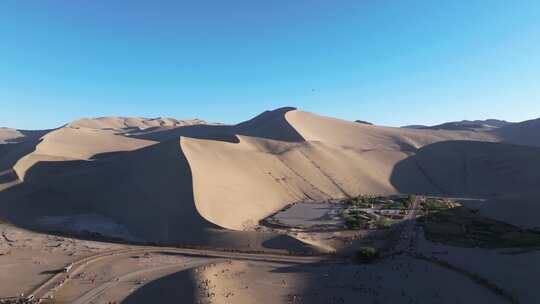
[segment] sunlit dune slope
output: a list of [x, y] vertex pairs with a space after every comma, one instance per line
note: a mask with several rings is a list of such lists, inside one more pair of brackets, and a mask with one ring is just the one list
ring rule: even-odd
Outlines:
[[104, 154], [113, 152], [134, 150], [154, 144], [156, 142], [128, 138], [128, 137], [116, 135], [111, 131], [88, 129], [83, 128], [77, 129], [70, 127], [64, 127], [51, 132], [45, 135], [37, 145], [34, 151], [20, 159], [14, 167], [17, 174], [22, 181], [26, 176], [26, 171], [38, 162], [66, 161], [73, 160], [86, 160]]
[[204, 124], [206, 123], [200, 119], [184, 120], [179, 120], [172, 118], [149, 118], [127, 117], [101, 117], [99, 118], [86, 118], [78, 120], [68, 124], [69, 127], [76, 128], [83, 128], [99, 130], [113, 130], [119, 132], [130, 132], [138, 130], [141, 131], [151, 129], [155, 129], [172, 128], [191, 125]]
[[147, 140], [129, 136], [131, 133], [140, 134], [147, 132], [159, 130], [168, 130], [184, 126], [202, 124], [202, 120], [192, 120], [182, 121], [170, 118], [166, 119], [127, 118], [117, 117], [104, 117], [92, 119], [83, 119], [70, 123], [43, 136], [35, 147], [34, 151], [21, 158], [15, 165], [14, 169], [20, 179], [24, 180], [26, 176], [26, 171], [38, 162], [46, 162], [80, 160], [87, 160], [107, 157], [114, 153], [135, 150], [152, 145], [158, 142], [151, 140]]
[[448, 140], [467, 140], [490, 141], [497, 141], [496, 137], [490, 134], [480, 132], [464, 131], [430, 130], [423, 130], [400, 128], [383, 127], [356, 123], [334, 118], [321, 116], [311, 113], [296, 110], [287, 112], [286, 117], [287, 121], [295, 128], [302, 137], [309, 141], [319, 141], [343, 147], [352, 147], [364, 149], [380, 149], [407, 152], [412, 152], [421, 147], [436, 142]]
[[[324, 117], [288, 108], [266, 113], [249, 122], [240, 125], [244, 128], [251, 127], [250, 136], [238, 136], [238, 142], [198, 139], [183, 139], [182, 146], [192, 170], [195, 202], [200, 214], [208, 220], [223, 227], [234, 229], [242, 229], [256, 224], [260, 219], [292, 202], [310, 199], [318, 200], [354, 196], [367, 193], [374, 194], [398, 193], [407, 190], [420, 193], [441, 193], [438, 187], [431, 182], [414, 162], [407, 161], [416, 151], [426, 145], [442, 141], [455, 140], [474, 140], [495, 141], [496, 137], [482, 133], [400, 129], [365, 125]], [[272, 130], [282, 130], [274, 133], [267, 133]], [[288, 133], [283, 133], [283, 127]]]

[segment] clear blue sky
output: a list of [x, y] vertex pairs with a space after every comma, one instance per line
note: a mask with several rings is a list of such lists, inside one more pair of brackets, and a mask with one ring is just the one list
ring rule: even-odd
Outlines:
[[233, 123], [247, 119], [265, 110], [287, 105], [322, 114], [351, 120], [360, 119], [396, 126], [415, 123], [430, 124], [463, 119], [501, 118], [516, 121], [540, 117], [540, 1], [472, 0], [437, 1], [429, 0], [273, 0], [121, 1], [99, 0], [1, 0], [0, 5], [0, 126], [31, 129], [55, 127], [77, 118], [109, 115], [190, 118], [196, 117], [217, 122]]

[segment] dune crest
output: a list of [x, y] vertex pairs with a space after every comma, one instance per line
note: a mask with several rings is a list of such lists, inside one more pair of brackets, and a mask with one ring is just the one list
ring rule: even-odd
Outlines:
[[198, 119], [186, 120], [179, 120], [172, 118], [150, 118], [128, 117], [100, 117], [98, 118], [84, 118], [68, 124], [67, 127], [78, 128], [84, 128], [102, 130], [131, 131], [137, 129], [142, 131], [151, 128], [172, 128], [191, 125], [206, 124], [206, 122]]

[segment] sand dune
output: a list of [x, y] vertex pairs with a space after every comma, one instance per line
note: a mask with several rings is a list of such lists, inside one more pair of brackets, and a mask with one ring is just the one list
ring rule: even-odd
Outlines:
[[415, 125], [405, 126], [401, 128], [408, 129], [437, 130], [464, 131], [469, 131], [477, 133], [481, 136], [496, 138], [494, 141], [521, 145], [540, 146], [540, 119], [535, 119], [517, 123], [494, 119], [488, 119], [486, 120], [476, 120], [472, 121], [466, 120], [455, 122], [449, 122], [433, 126]]
[[50, 130], [19, 130], [10, 128], [0, 127], [0, 145], [4, 144], [13, 143], [18, 143], [37, 139], [48, 132]]
[[[317, 200], [353, 196], [361, 194], [428, 193], [459, 195], [486, 195], [531, 192], [540, 183], [539, 174], [533, 169], [540, 167], [540, 152], [538, 148], [498, 143], [507, 142], [534, 144], [534, 121], [500, 128], [493, 132], [391, 128], [345, 121], [287, 108], [264, 113], [238, 125], [211, 125], [199, 120], [183, 121], [172, 119], [110, 118], [82, 119], [50, 132], [28, 144], [22, 143], [2, 148], [0, 186], [14, 179], [20, 180], [16, 186], [0, 188], [1, 214], [15, 223], [42, 230], [36, 220], [45, 216], [61, 216], [98, 214], [110, 219], [137, 238], [156, 242], [210, 244], [222, 246], [256, 247], [275, 243], [276, 235], [247, 232], [263, 218], [292, 202], [310, 199]], [[226, 233], [222, 228], [240, 231]]]
[[49, 130], [31, 131], [24, 131], [4, 128], [0, 128], [0, 191], [16, 185], [19, 183], [19, 179], [14, 169], [14, 167], [21, 158], [35, 150], [36, 145], [40, 142], [40, 137], [49, 132]]
[[24, 134], [18, 130], [9, 128], [0, 128], [0, 144], [3, 144], [11, 141], [15, 141], [21, 138], [24, 138]]
[[114, 221], [117, 225], [137, 239], [165, 244], [178, 244], [211, 245], [215, 247], [231, 247], [258, 250], [266, 243], [265, 248], [277, 250], [295, 248], [301, 251], [311, 249], [295, 240], [282, 240], [273, 245], [272, 240], [278, 238], [276, 234], [262, 233], [225, 233], [216, 225], [201, 217], [195, 207], [193, 196], [192, 178], [189, 165], [181, 149], [182, 138], [163, 142], [107, 159], [92, 161], [54, 159], [49, 161], [41, 160], [26, 170], [27, 181], [15, 188], [3, 192], [1, 214], [10, 221], [31, 229], [44, 230], [52, 228], [42, 224], [44, 216], [71, 217], [75, 218], [90, 214], [98, 214]]
[[188, 120], [184, 121], [169, 118], [165, 119], [158, 118], [154, 119], [138, 118], [105, 117], [92, 119], [82, 119], [68, 124], [43, 136], [33, 152], [28, 154], [19, 160], [13, 167], [21, 181], [25, 179], [27, 170], [39, 162], [70, 161], [87, 160], [106, 157], [119, 152], [135, 150], [155, 144], [156, 141], [140, 139], [127, 136], [133, 134], [139, 135], [151, 132], [174, 129], [183, 126], [199, 125], [206, 122], [199, 120]]
[[495, 134], [504, 142], [522, 145], [536, 146], [540, 146], [540, 119], [536, 119], [514, 124], [508, 125], [495, 130], [492, 132]]
[[425, 145], [440, 141], [451, 140], [467, 140], [490, 141], [497, 141], [496, 137], [490, 134], [466, 131], [450, 131], [442, 130], [438, 131], [430, 130], [416, 130], [365, 125], [328, 117], [321, 116], [306, 112], [296, 110], [287, 112], [285, 117], [290, 123], [306, 140], [313, 141], [320, 141], [345, 147], [352, 147], [364, 149], [382, 149], [409, 152], [413, 151]]
[[267, 215], [276, 211], [289, 203], [309, 199], [317, 200], [357, 195], [362, 192], [377, 193], [389, 193], [394, 191], [387, 178], [392, 169], [391, 163], [387, 164], [388, 160], [397, 162], [406, 156], [390, 151], [379, 153], [366, 152], [362, 153], [345, 149], [341, 149], [319, 142], [285, 143], [240, 136], [240, 142], [236, 144], [232, 143], [192, 139], [183, 139], [182, 146], [190, 163], [193, 175], [195, 200], [199, 211], [205, 218], [223, 227], [234, 229], [248, 228]]
[[252, 119], [234, 126], [233, 132], [243, 135], [289, 142], [301, 142], [305, 140], [295, 127], [290, 124], [286, 117], [287, 113], [295, 110], [296, 108], [286, 107], [271, 111], [267, 111]]
[[458, 131], [456, 130], [469, 131], [485, 131], [505, 126], [512, 124], [512, 123], [503, 120], [493, 119], [487, 119], [485, 120], [465, 120], [445, 123], [437, 125], [432, 126], [418, 125], [412, 125], [404, 126], [401, 128], [420, 129], [443, 130], [451, 130]]
[[508, 194], [493, 198], [489, 200], [484, 204], [479, 207], [480, 213], [486, 216], [518, 226], [540, 230], [540, 223], [538, 216], [540, 201], [540, 191], [532, 191], [534, 192]]
[[[276, 141], [254, 137], [239, 136], [239, 143], [222, 142], [213, 140], [187, 139], [182, 141], [183, 148], [190, 163], [193, 176], [195, 201], [200, 214], [208, 220], [221, 226], [232, 229], [242, 229], [250, 226], [266, 215], [283, 207], [286, 203], [308, 199], [324, 199], [359, 195], [363, 193], [382, 194], [405, 192], [423, 193], [480, 194], [495, 192], [510, 192], [533, 187], [538, 180], [535, 174], [525, 166], [532, 161], [538, 162], [535, 150], [498, 144], [475, 146], [474, 142], [457, 144], [481, 155], [492, 152], [494, 147], [499, 148], [491, 160], [496, 163], [491, 166], [474, 168], [479, 179], [470, 178], [472, 191], [446, 185], [444, 190], [424, 172], [435, 170], [448, 153], [455, 156], [446, 168], [454, 170], [461, 155], [453, 154], [455, 146], [442, 146], [442, 150], [432, 154], [440, 158], [429, 162], [423, 147], [442, 141], [461, 140], [496, 141], [495, 137], [485, 133], [420, 130], [407, 130], [364, 125], [288, 109], [284, 113], [285, 121], [305, 140], [295, 137], [293, 142]], [[284, 122], [267, 113], [268, 120], [257, 119], [268, 129], [279, 129]], [[507, 161], [511, 163], [514, 157], [526, 160], [516, 164], [518, 171], [500, 171]], [[509, 178], [522, 178], [521, 186], [500, 187]], [[423, 167], [418, 166], [413, 156], [416, 151], [424, 158]], [[460, 183], [465, 176], [457, 174], [451, 178], [454, 183]], [[253, 131], [254, 136], [260, 135]]]
[[69, 127], [65, 127], [51, 132], [44, 136], [33, 152], [23, 157], [15, 164], [14, 169], [21, 180], [25, 179], [27, 171], [33, 166], [40, 162], [87, 160], [94, 157], [107, 153], [133, 150], [154, 144], [154, 142], [128, 138], [123, 136], [118, 136], [109, 131], [95, 131], [84, 129], [74, 129]]
[[101, 117], [97, 118], [84, 118], [68, 124], [69, 127], [78, 128], [85, 128], [102, 130], [131, 131], [135, 129], [142, 130], [146, 130], [150, 128], [172, 128], [190, 125], [205, 124], [206, 122], [198, 119], [188, 120], [179, 120], [172, 118], [146, 118], [124, 117]]
[[[400, 175], [402, 171], [406, 171], [412, 166], [417, 166], [431, 184], [437, 189], [435, 193], [452, 195], [469, 196], [487, 196], [504, 193], [520, 193], [535, 189], [540, 183], [540, 171], [533, 169], [540, 167], [540, 148], [505, 144], [468, 141], [447, 141], [430, 145], [421, 149], [412, 157], [396, 165], [394, 172], [395, 177]], [[396, 187], [404, 192], [427, 192], [425, 189], [403, 186], [400, 181], [394, 180]]]

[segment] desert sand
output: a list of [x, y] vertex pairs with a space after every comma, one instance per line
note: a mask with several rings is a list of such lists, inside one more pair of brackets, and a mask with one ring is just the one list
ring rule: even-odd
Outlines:
[[39, 234], [19, 229], [10, 225], [0, 224], [0, 236], [2, 240], [0, 243], [0, 282], [0, 297], [13, 296], [30, 291], [35, 286], [44, 281], [53, 274], [62, 270], [64, 266], [78, 259], [95, 254], [95, 253], [120, 248], [116, 244], [93, 242], [51, 235]]
[[[112, 117], [87, 118], [72, 122], [53, 130], [37, 131], [0, 130], [0, 218], [14, 226], [37, 232], [57, 232], [105, 241], [264, 252], [317, 254], [328, 250], [314, 242], [292, 235], [258, 230], [259, 221], [292, 203], [355, 197], [362, 194], [382, 195], [411, 193], [484, 198], [484, 203], [476, 207], [482, 215], [527, 228], [538, 227], [540, 171], [540, 145], [538, 120], [516, 123], [497, 124], [479, 128], [394, 128], [347, 121], [318, 115], [291, 108], [282, 108], [265, 112], [250, 120], [234, 125], [211, 124], [198, 119], [189, 120]], [[316, 301], [312, 285], [331, 273], [337, 275], [340, 286], [326, 286], [325, 294], [337, 298], [321, 298], [321, 301], [351, 301], [361, 289], [372, 302], [391, 303], [407, 298], [410, 303], [423, 303], [440, 299], [449, 303], [467, 302], [465, 298], [444, 288], [434, 294], [435, 286], [452, 285], [467, 290], [489, 303], [501, 301], [499, 297], [445, 269], [431, 269], [426, 262], [401, 256], [397, 261], [385, 261], [371, 268], [362, 269], [368, 277], [348, 285], [356, 271], [339, 266], [323, 265], [319, 267], [235, 262], [226, 271], [238, 274], [235, 280], [217, 280], [214, 303], [228, 303], [231, 291], [235, 296], [233, 303], [269, 302], [263, 286], [280, 286], [276, 295], [282, 302], [291, 302], [290, 295], [301, 295], [309, 303]], [[197, 272], [173, 268], [148, 277], [167, 285], [177, 279], [194, 287], [211, 277], [219, 277], [225, 263]], [[40, 279], [29, 274], [29, 281], [16, 282], [0, 290], [0, 294], [12, 294], [36, 284]], [[85, 254], [75, 251], [72, 256], [44, 261], [48, 268], [60, 266]], [[66, 303], [76, 299], [85, 288], [78, 285], [62, 296]], [[144, 283], [139, 292], [146, 298], [163, 287]], [[114, 294], [107, 299], [126, 297], [127, 302], [134, 301], [133, 288], [128, 284], [123, 295]], [[393, 269], [404, 264], [411, 265], [400, 280], [390, 275]], [[127, 273], [104, 272], [104, 283]], [[523, 296], [524, 291], [517, 287], [518, 297], [531, 304], [532, 297]], [[409, 286], [405, 275], [413, 277], [420, 285]], [[15, 267], [13, 262], [0, 260], [0, 267]], [[531, 263], [537, 263], [537, 255], [530, 255]], [[480, 256], [473, 251], [471, 259], [478, 260]], [[193, 298], [200, 298], [202, 294], [193, 293]], [[164, 257], [160, 266], [168, 266]], [[438, 280], [424, 280], [425, 275]]]
[[[125, 303], [135, 303], [140, 299], [158, 298], [160, 293], [167, 292], [159, 286], [172, 286], [176, 284], [182, 286], [194, 286], [187, 295], [191, 296], [197, 303], [356, 303], [360, 300], [366, 303], [468, 303], [472, 297], [479, 303], [506, 303], [495, 295], [458, 274], [443, 268], [434, 268], [427, 262], [401, 257], [375, 265], [346, 265], [318, 264], [302, 266], [273, 263], [259, 263], [238, 261], [230, 263], [226, 262], [189, 271], [182, 275], [178, 274], [167, 276], [136, 291], [127, 298]], [[450, 285], [459, 290], [467, 290], [467, 293], [458, 293], [446, 287]]]

